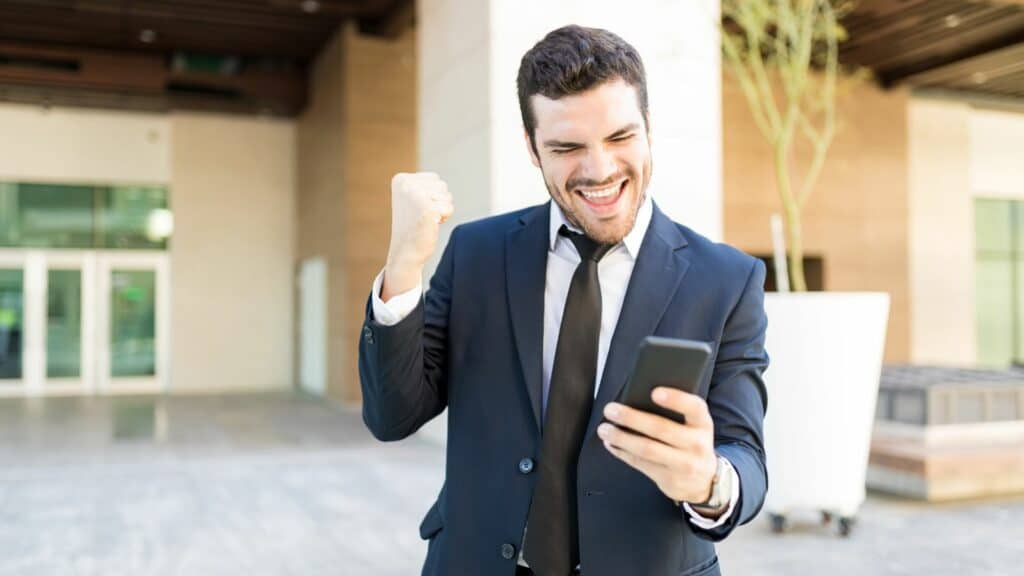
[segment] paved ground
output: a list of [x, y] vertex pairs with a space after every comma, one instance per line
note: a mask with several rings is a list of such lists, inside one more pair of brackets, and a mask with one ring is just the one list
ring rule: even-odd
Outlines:
[[[0, 575], [354, 575], [417, 575], [425, 550], [415, 528], [442, 482], [443, 451], [435, 442], [417, 436], [396, 444], [377, 444], [364, 429], [358, 413], [299, 396], [274, 394], [251, 396], [0, 401]], [[781, 537], [770, 533], [764, 518], [740, 529], [719, 548], [725, 574], [755, 575], [1024, 574], [1024, 500], [929, 506], [872, 495], [850, 540], [841, 540], [810, 516], [795, 519], [792, 531]]]

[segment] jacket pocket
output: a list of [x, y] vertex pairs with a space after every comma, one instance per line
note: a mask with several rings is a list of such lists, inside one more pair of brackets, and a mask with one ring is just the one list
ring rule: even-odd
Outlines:
[[435, 501], [424, 517], [419, 527], [419, 532], [421, 539], [428, 540], [438, 533], [443, 527], [443, 523], [440, 514], [438, 501]]

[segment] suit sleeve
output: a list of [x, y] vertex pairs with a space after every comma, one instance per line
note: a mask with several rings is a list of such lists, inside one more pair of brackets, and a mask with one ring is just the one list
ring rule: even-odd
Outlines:
[[444, 410], [447, 405], [447, 336], [457, 228], [452, 233], [426, 294], [411, 313], [392, 326], [375, 321], [373, 314], [372, 293], [368, 299], [359, 347], [359, 373], [363, 399], [362, 414], [364, 422], [376, 439], [383, 441], [396, 441], [407, 437]]
[[733, 513], [726, 523], [712, 529], [693, 528], [696, 535], [717, 542], [727, 537], [737, 526], [748, 523], [758, 514], [764, 502], [768, 482], [763, 437], [763, 422], [767, 404], [767, 394], [762, 376], [770, 361], [764, 347], [767, 319], [764, 308], [764, 292], [765, 264], [755, 259], [740, 297], [726, 321], [709, 389], [708, 400], [709, 409], [715, 424], [715, 447], [717, 452], [728, 459], [736, 471], [740, 481], [740, 496]]

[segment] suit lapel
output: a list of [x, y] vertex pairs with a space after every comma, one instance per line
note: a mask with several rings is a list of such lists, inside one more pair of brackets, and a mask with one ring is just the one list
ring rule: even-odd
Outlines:
[[520, 218], [520, 226], [514, 228], [506, 234], [505, 253], [505, 264], [507, 296], [514, 337], [538, 433], [541, 429], [543, 323], [544, 319], [544, 299], [549, 236], [550, 203], [546, 203], [525, 213]]
[[652, 219], [640, 248], [629, 283], [617, 325], [613, 335], [599, 388], [585, 438], [591, 437], [602, 418], [603, 405], [617, 397], [625, 383], [639, 344], [643, 338], [653, 333], [666, 310], [690, 264], [689, 257], [685, 248], [687, 242], [677, 226], [654, 205]]

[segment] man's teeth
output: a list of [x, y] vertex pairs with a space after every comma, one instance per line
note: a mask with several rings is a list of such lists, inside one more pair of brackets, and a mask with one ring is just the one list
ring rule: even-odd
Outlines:
[[620, 187], [621, 183], [605, 188], [591, 191], [581, 190], [580, 191], [586, 198], [591, 199], [605, 198], [613, 195], [617, 193]]

